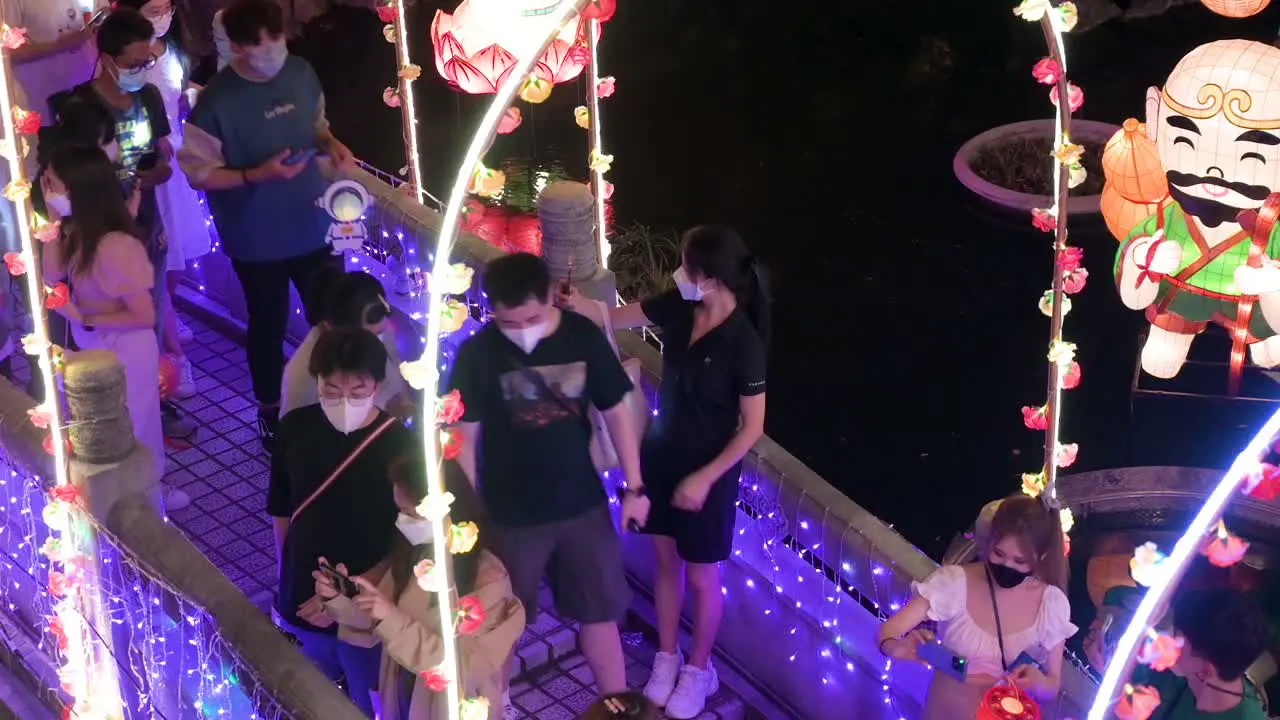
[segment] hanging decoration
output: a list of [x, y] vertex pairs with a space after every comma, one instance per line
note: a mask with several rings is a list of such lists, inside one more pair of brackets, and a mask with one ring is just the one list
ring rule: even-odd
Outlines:
[[1201, 0], [1206, 7], [1216, 14], [1233, 18], [1243, 18], [1255, 15], [1263, 11], [1270, 4], [1271, 0]]
[[[110, 636], [96, 610], [102, 606], [93, 576], [98, 565], [77, 489], [71, 485], [67, 469], [68, 442], [59, 403], [47, 402], [27, 413], [31, 424], [45, 434], [42, 445], [51, 457], [55, 475], [45, 481], [49, 490], [41, 517], [51, 532], [40, 550], [50, 564], [47, 589], [55, 600], [46, 628], [58, 651], [60, 688], [67, 698], [62, 715], [84, 717], [119, 717], [123, 712], [115, 666], [111, 661]], [[46, 317], [48, 305], [64, 306], [68, 295], [65, 284], [48, 288], [43, 282], [33, 240], [48, 241], [36, 229], [43, 224], [28, 205], [32, 185], [25, 179], [23, 159], [27, 151], [25, 138], [39, 131], [41, 117], [14, 104], [15, 89], [11, 53], [26, 44], [26, 30], [4, 24], [4, 10], [0, 5], [0, 45], [5, 49], [0, 75], [0, 127], [4, 140], [0, 147], [11, 179], [2, 195], [12, 203], [20, 250], [6, 254], [3, 260], [11, 276], [22, 279], [32, 319], [32, 332], [21, 339], [25, 353], [36, 357], [35, 380], [41, 382], [44, 398], [58, 398], [56, 375], [63, 351], [50, 341]]]
[[[1213, 321], [1232, 335], [1228, 394], [1237, 394], [1247, 346], [1255, 364], [1267, 368], [1280, 365], [1280, 342], [1273, 328], [1280, 327], [1280, 274], [1271, 261], [1280, 255], [1274, 215], [1279, 198], [1269, 211], [1263, 203], [1280, 187], [1280, 162], [1273, 141], [1280, 126], [1280, 79], [1270, 69], [1280, 65], [1280, 48], [1249, 40], [1221, 40], [1197, 47], [1180, 60], [1162, 87], [1148, 90], [1146, 123], [1128, 122], [1110, 144], [1106, 167], [1109, 191], [1105, 191], [1108, 225], [1116, 234], [1124, 233], [1115, 264], [1115, 281], [1125, 306], [1145, 312], [1151, 324], [1141, 356], [1141, 369], [1154, 377], [1170, 379], [1180, 372], [1195, 337]], [[1147, 210], [1152, 211], [1126, 231], [1125, 227]]]
[[[377, 13], [380, 20], [385, 23], [384, 34], [388, 41], [395, 43], [398, 68], [396, 86], [385, 88], [382, 101], [388, 106], [401, 109], [402, 131], [407, 159], [406, 165], [401, 174], [408, 174], [406, 187], [416, 201], [422, 203], [424, 199], [424, 181], [421, 162], [421, 154], [417, 133], [417, 115], [413, 83], [421, 76], [421, 68], [412, 62], [406, 33], [407, 21], [402, 0], [392, 0], [377, 7]], [[406, 267], [404, 272], [409, 273], [411, 269]]]
[[[452, 14], [437, 10], [431, 29], [437, 71], [452, 85], [464, 92], [474, 94], [494, 93], [519, 63], [517, 58], [522, 49], [538, 41], [540, 29], [545, 27], [545, 19], [548, 15], [548, 0], [463, 0]], [[573, 16], [558, 30], [528, 74], [538, 89], [531, 100], [523, 89], [520, 96], [528, 102], [541, 102], [551, 93], [551, 86], [577, 78], [589, 62], [584, 36], [589, 25], [598, 33], [600, 23], [608, 17], [590, 18], [584, 14]], [[613, 2], [608, 2], [608, 16], [612, 15]]]
[[[1071, 116], [1084, 102], [1084, 91], [1068, 81], [1068, 68], [1063, 34], [1075, 27], [1077, 15], [1074, 3], [1045, 0], [1023, 0], [1014, 10], [1014, 14], [1028, 21], [1040, 23], [1050, 54], [1034, 64], [1030, 73], [1038, 83], [1051, 86], [1047, 96], [1055, 111], [1054, 144], [1050, 159], [1054, 188], [1052, 207], [1035, 209], [1031, 213], [1032, 226], [1050, 236], [1054, 263], [1050, 288], [1039, 298], [1038, 307], [1050, 320], [1047, 360], [1049, 368], [1045, 401], [1042, 405], [1022, 407], [1023, 423], [1027, 428], [1044, 433], [1042, 465], [1038, 472], [1022, 474], [1023, 493], [1042, 499], [1050, 509], [1060, 509], [1056, 488], [1058, 470], [1075, 463], [1079, 446], [1060, 440], [1061, 393], [1079, 383], [1079, 366], [1075, 361], [1075, 345], [1063, 340], [1063, 320], [1070, 308], [1069, 296], [1083, 290], [1087, 276], [1081, 248], [1068, 246], [1066, 205], [1070, 188], [1084, 181], [1086, 173], [1082, 164], [1083, 146], [1072, 142], [1070, 132]], [[1068, 540], [1065, 535], [1069, 528], [1064, 527], [1064, 545]]]

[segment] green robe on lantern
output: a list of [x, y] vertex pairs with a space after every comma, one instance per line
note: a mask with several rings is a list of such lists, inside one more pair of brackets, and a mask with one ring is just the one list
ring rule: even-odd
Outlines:
[[[1136, 239], [1150, 236], [1163, 226], [1165, 239], [1176, 242], [1181, 249], [1181, 258], [1176, 272], [1162, 278], [1155, 302], [1147, 312], [1158, 309], [1158, 314], [1171, 313], [1191, 323], [1232, 323], [1237, 319], [1238, 304], [1241, 296], [1234, 283], [1234, 273], [1237, 268], [1247, 264], [1252, 243], [1247, 236], [1235, 243], [1240, 236], [1233, 236], [1223, 242], [1231, 245], [1192, 275], [1180, 281], [1176, 279], [1188, 267], [1200, 259], [1204, 251], [1197, 239], [1198, 234], [1189, 228], [1186, 214], [1176, 202], [1172, 202], [1159, 214], [1153, 214], [1134, 228], [1118, 249], [1113, 271], [1117, 284], [1121, 282], [1121, 264], [1125, 253]], [[1254, 339], [1264, 340], [1277, 334], [1268, 324], [1256, 305], [1250, 317], [1249, 332]], [[1280, 258], [1280, 223], [1271, 232], [1265, 254], [1269, 258]]]

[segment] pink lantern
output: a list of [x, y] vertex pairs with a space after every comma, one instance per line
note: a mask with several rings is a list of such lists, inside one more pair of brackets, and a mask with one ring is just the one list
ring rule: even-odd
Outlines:
[[[432, 26], [432, 36], [437, 70], [444, 78], [464, 92], [475, 94], [494, 93], [517, 62], [510, 49], [525, 45], [538, 36], [545, 23], [546, 0], [462, 0], [452, 15], [437, 10]], [[584, 39], [589, 22], [581, 17], [576, 17], [563, 27], [534, 67], [533, 76], [552, 84], [575, 79], [590, 62]]]

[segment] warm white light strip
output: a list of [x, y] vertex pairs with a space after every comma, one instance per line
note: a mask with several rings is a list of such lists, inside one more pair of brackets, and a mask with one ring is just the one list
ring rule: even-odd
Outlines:
[[1129, 625], [1120, 639], [1113, 656], [1108, 664], [1088, 716], [1088, 720], [1105, 720], [1111, 716], [1112, 708], [1118, 697], [1117, 691], [1126, 679], [1128, 669], [1139, 643], [1153, 624], [1156, 608], [1163, 606], [1177, 585], [1187, 565], [1200, 551], [1210, 530], [1216, 525], [1227, 505], [1248, 473], [1255, 469], [1260, 459], [1280, 429], [1280, 411], [1276, 411], [1237, 458], [1165, 560], [1156, 582], [1149, 586]]
[[[591, 134], [591, 149], [598, 155], [604, 154], [602, 136], [602, 122], [598, 91], [600, 78], [598, 64], [598, 39], [601, 28], [600, 20], [591, 19], [587, 25], [587, 40], [589, 53], [588, 84], [589, 129]], [[608, 237], [605, 219], [605, 186], [604, 173], [593, 170], [591, 176], [595, 206], [596, 222], [596, 230], [601, 268], [607, 269], [611, 248]]]
[[409, 180], [415, 192], [415, 199], [420, 203], [424, 203], [424, 190], [417, 130], [418, 126], [413, 81], [399, 76], [400, 72], [411, 63], [407, 31], [408, 26], [404, 4], [407, 0], [393, 0], [396, 11], [396, 45], [399, 64], [396, 75], [400, 83], [402, 112], [406, 118], [405, 125], [407, 162], [410, 172]]
[[[1053, 465], [1046, 464], [1045, 475], [1054, 481], [1047, 482], [1044, 491], [1050, 508], [1057, 508], [1057, 457], [1061, 427], [1062, 373], [1060, 367], [1057, 372], [1057, 382], [1051, 391], [1053, 395], [1048, 403], [1054, 416], [1051, 425], [1054, 430], [1053, 436], [1045, 439], [1049, 450], [1045, 455]], [[1064, 77], [1067, 72], [1067, 63], [1061, 16], [1055, 9], [1049, 9], [1047, 13], [1052, 39], [1056, 49], [1056, 55]], [[1058, 205], [1062, 176], [1061, 168], [1056, 158], [1051, 158], [1053, 183], [1053, 216], [1058, 224], [1067, 222], [1065, 209]], [[1061, 97], [1054, 113], [1055, 125], [1054, 143], [1068, 141], [1063, 136], [1063, 107], [1070, 108], [1068, 97]], [[1058, 253], [1055, 228], [1055, 237], [1053, 258], [1055, 277], [1057, 273]], [[1052, 338], [1051, 342], [1061, 341], [1060, 329], [1058, 337]], [[1054, 293], [1064, 293], [1060, 288], [1054, 287]], [[1058, 303], [1067, 301], [1063, 297]]]
[[[537, 47], [525, 46], [515, 53], [518, 59], [497, 91], [466, 151], [449, 195], [435, 249], [431, 275], [433, 279], [445, 278], [449, 273], [450, 256], [458, 234], [461, 213], [475, 168], [494, 137], [498, 123], [528, 75], [567, 21], [590, 0], [561, 0], [547, 17], [546, 31]], [[434, 287], [428, 289], [427, 327], [422, 366], [427, 374], [423, 385], [433, 402], [426, 410], [428, 422], [434, 419], [434, 397], [439, 394], [439, 345], [445, 296]], [[454, 627], [453, 598], [443, 593], [438, 604], [443, 639], [442, 666], [449, 669], [453, 679], [447, 688], [448, 717], [452, 720], [460, 719], [459, 672], [455, 634], [444, 630]], [[425, 432], [424, 452], [428, 477], [428, 503], [435, 504], [444, 493], [436, 435]], [[436, 568], [448, 568], [450, 560], [445, 522], [435, 522], [433, 526], [433, 553]], [[462, 397], [464, 406], [471, 399]]]

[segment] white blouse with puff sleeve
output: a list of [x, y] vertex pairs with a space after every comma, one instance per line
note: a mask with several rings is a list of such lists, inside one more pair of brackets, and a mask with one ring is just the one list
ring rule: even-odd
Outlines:
[[[996, 635], [981, 628], [972, 619], [967, 608], [968, 585], [964, 567], [948, 564], [940, 568], [922, 582], [913, 584], [913, 589], [929, 602], [928, 618], [940, 624], [939, 639], [947, 648], [968, 660], [970, 674], [1002, 675], [1000, 646]], [[1043, 659], [1044, 652], [1055, 647], [1074, 635], [1078, 629], [1070, 620], [1070, 604], [1064, 592], [1055, 586], [1046, 586], [1040, 608], [1034, 623], [1026, 629], [1015, 633], [1004, 633], [1005, 656], [1010, 663], [1026, 650], [1038, 659]]]

